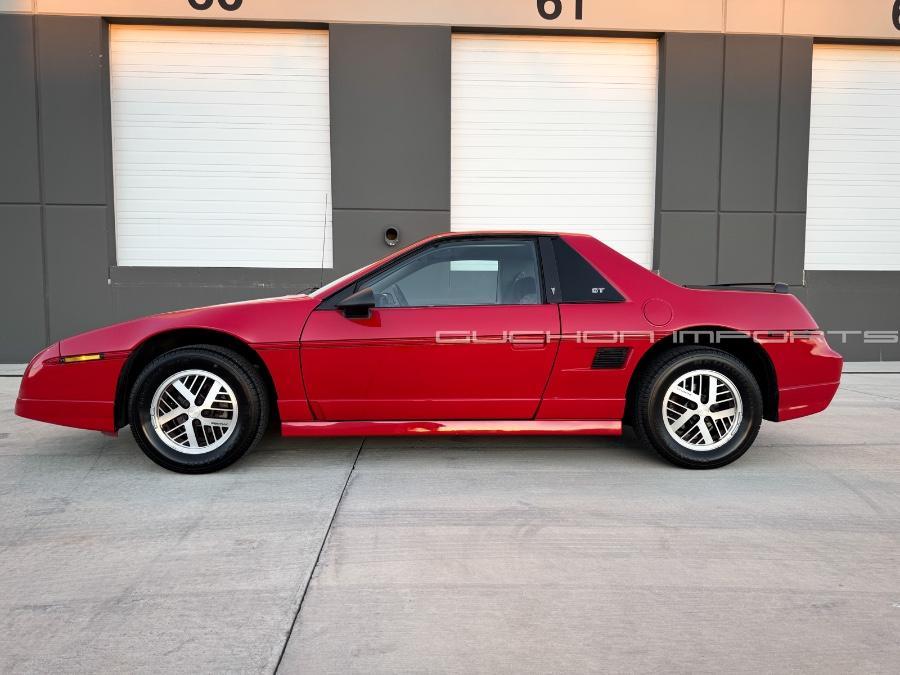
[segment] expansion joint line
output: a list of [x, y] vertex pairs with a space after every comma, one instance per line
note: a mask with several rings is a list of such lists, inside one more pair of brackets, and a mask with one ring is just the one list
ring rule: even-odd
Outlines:
[[339, 509], [346, 493], [362, 449], [365, 443], [364, 437], [356, 451], [351, 467], [348, 472], [341, 492], [333, 510], [318, 550], [314, 564], [304, 582], [293, 616], [291, 623], [286, 633], [274, 667], [272, 672], [277, 673], [284, 657], [287, 647], [296, 625], [306, 596], [321, 559], [322, 554], [330, 534]]

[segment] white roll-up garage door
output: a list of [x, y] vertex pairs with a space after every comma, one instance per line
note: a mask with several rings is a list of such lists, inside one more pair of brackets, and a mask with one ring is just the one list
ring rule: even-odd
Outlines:
[[110, 33], [111, 93], [117, 256], [119, 266], [314, 267], [331, 266], [331, 223], [328, 79], [328, 36], [326, 31], [238, 28], [138, 26], [112, 26]]
[[452, 43], [452, 109], [451, 222], [453, 230], [492, 229], [542, 229], [590, 233], [648, 268], [652, 263], [656, 150], [658, 58], [656, 40], [582, 37], [531, 36], [496, 36], [455, 34]]
[[816, 44], [813, 53], [811, 117], [805, 268], [809, 270], [900, 270], [900, 47]]

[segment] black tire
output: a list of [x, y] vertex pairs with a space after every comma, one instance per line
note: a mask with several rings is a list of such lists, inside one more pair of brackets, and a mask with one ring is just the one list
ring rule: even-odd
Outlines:
[[[211, 345], [198, 345], [173, 350], [158, 357], [145, 367], [133, 385], [128, 402], [129, 421], [136, 441], [145, 454], [158, 465], [176, 472], [194, 474], [213, 472], [225, 468], [240, 458], [259, 441], [265, 431], [269, 414], [269, 404], [265, 384], [256, 369], [241, 355], [231, 350]], [[219, 446], [208, 452], [193, 454], [178, 451], [168, 445], [155, 430], [151, 418], [151, 403], [155, 392], [169, 377], [183, 371], [196, 369], [211, 373], [223, 380], [231, 389], [237, 402], [236, 422], [228, 438]]]
[[[733, 462], [746, 452], [755, 440], [761, 423], [763, 406], [760, 388], [754, 376], [742, 362], [727, 352], [709, 347], [678, 347], [663, 353], [650, 364], [638, 384], [634, 413], [634, 428], [639, 439], [671, 463], [681, 467], [693, 469], [710, 469], [720, 467]], [[663, 406], [666, 390], [680, 377], [694, 370], [710, 370], [725, 376], [735, 385], [741, 398], [742, 417], [733, 436], [717, 449], [698, 451], [685, 447], [675, 440], [666, 427]]]

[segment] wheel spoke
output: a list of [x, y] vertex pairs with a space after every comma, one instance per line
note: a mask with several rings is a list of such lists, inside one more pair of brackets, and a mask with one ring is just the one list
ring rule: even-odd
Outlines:
[[695, 410], [689, 409], [679, 417], [673, 422], [669, 424], [670, 429], [677, 430], [681, 429], [684, 425], [691, 417], [695, 415]]
[[732, 408], [711, 412], [709, 413], [709, 417], [715, 420], [720, 420], [734, 416], [736, 413], [736, 408]]
[[186, 410], [179, 406], [179, 407], [157, 417], [157, 422], [161, 427], [177, 417], [181, 415], [186, 414]]
[[195, 449], [199, 447], [198, 443], [193, 426], [193, 420], [188, 420], [184, 426], [185, 432], [187, 436], [188, 447]]
[[718, 393], [719, 382], [711, 377], [707, 377], [708, 385], [708, 398], [707, 405], [710, 406], [714, 405], [717, 401]]
[[203, 402], [200, 407], [203, 410], [211, 409], [214, 402], [219, 394], [223, 389], [222, 385], [215, 381], [210, 388]]
[[182, 397], [186, 399], [189, 405], [192, 405], [194, 402], [195, 396], [181, 380], [175, 380], [172, 384], [172, 386]]
[[697, 423], [696, 426], [699, 431], [704, 443], [705, 444], [710, 445], [714, 442], [707, 427], [705, 423], [705, 420], [701, 418]]
[[680, 396], [698, 404], [701, 404], [702, 402], [701, 396], [687, 388], [682, 384], [676, 388], [675, 392]]

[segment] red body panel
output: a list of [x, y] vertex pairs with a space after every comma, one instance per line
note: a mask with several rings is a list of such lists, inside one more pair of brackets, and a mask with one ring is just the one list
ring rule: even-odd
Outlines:
[[[311, 405], [317, 418], [324, 420], [422, 420], [531, 419], [537, 409], [554, 360], [557, 344], [543, 337], [560, 329], [557, 306], [544, 304], [498, 307], [447, 307], [374, 309], [369, 319], [349, 319], [337, 310], [313, 311], [303, 333], [301, 363]], [[536, 340], [515, 345], [503, 338], [503, 331], [528, 331]]]
[[[621, 426], [628, 385], [643, 356], [659, 340], [677, 331], [699, 327], [715, 327], [755, 336], [773, 364], [778, 392], [778, 420], [786, 420], [820, 411], [828, 405], [838, 386], [842, 360], [820, 337], [798, 338], [787, 332], [816, 329], [816, 324], [801, 303], [792, 295], [683, 288], [658, 277], [589, 236], [561, 235], [618, 289], [625, 301], [610, 303], [375, 309], [369, 319], [349, 319], [336, 310], [315, 310], [328, 296], [386, 262], [381, 260], [307, 296], [301, 295], [173, 312], [135, 320], [69, 338], [41, 352], [31, 361], [22, 382], [15, 412], [21, 416], [80, 428], [113, 431], [117, 386], [127, 359], [145, 342], [161, 334], [186, 329], [217, 331], [254, 348], [271, 376], [285, 435], [331, 435], [443, 433], [617, 433]], [[611, 370], [594, 370], [590, 364], [598, 346], [628, 346], [625, 366]], [[59, 357], [101, 353], [99, 360], [63, 364]]]

